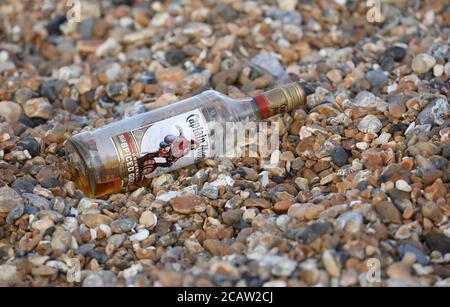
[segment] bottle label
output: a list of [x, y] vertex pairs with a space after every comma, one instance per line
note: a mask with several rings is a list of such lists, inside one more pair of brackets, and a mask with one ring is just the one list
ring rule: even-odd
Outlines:
[[136, 183], [146, 178], [152, 177], [159, 174], [169, 172], [195, 163], [211, 156], [211, 146], [208, 128], [205, 119], [201, 110], [197, 109], [142, 127], [120, 134], [111, 138], [112, 141], [117, 151], [118, 158], [120, 162], [120, 175], [123, 181], [123, 187]]

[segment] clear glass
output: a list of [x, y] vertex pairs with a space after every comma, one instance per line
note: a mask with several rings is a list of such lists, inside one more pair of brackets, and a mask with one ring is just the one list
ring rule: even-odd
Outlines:
[[[69, 162], [70, 172], [73, 180], [83, 191], [88, 197], [99, 197], [109, 194], [119, 192], [125, 188], [132, 188], [144, 184], [146, 180], [123, 188], [123, 181], [120, 175], [120, 161], [111, 138], [120, 134], [167, 119], [180, 114], [194, 110], [200, 110], [204, 117], [207, 124], [213, 122], [231, 122], [236, 123], [246, 121], [253, 121], [260, 120], [261, 116], [258, 107], [253, 98], [238, 99], [232, 99], [227, 96], [215, 91], [209, 90], [198, 95], [152, 111], [124, 119], [93, 131], [83, 132], [71, 137], [66, 144], [66, 154]], [[216, 154], [212, 150], [212, 158]]]

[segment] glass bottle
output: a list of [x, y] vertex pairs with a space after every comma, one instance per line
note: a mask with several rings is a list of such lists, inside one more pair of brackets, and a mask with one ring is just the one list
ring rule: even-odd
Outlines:
[[69, 138], [65, 146], [71, 176], [76, 185], [89, 197], [100, 197], [138, 186], [148, 178], [187, 166], [216, 155], [210, 129], [211, 123], [234, 123], [263, 120], [277, 114], [290, 111], [306, 103], [305, 90], [296, 82], [273, 89], [258, 96], [241, 99], [233, 99], [217, 91], [209, 90], [195, 96], [149, 112], [123, 119], [92, 131], [83, 132]]

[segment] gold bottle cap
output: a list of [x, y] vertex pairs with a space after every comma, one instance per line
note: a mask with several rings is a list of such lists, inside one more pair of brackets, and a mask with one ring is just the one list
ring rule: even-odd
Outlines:
[[274, 89], [264, 93], [261, 95], [254, 97], [260, 109], [262, 119], [263, 118], [267, 118], [280, 113], [289, 112], [301, 106], [306, 104], [306, 94], [303, 88], [299, 82], [294, 82]]

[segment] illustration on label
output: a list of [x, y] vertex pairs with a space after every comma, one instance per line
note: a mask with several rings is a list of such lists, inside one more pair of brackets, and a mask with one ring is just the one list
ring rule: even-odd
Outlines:
[[209, 134], [203, 114], [198, 110], [194, 110], [161, 121], [153, 124], [149, 125], [112, 137], [113, 144], [115, 145], [120, 163], [120, 173], [123, 180], [123, 186], [135, 183], [146, 178], [187, 166], [204, 159], [210, 157], [211, 153]]

